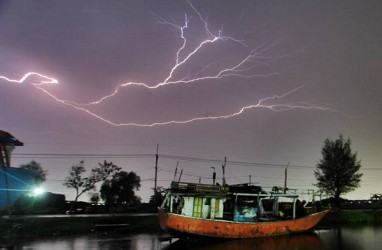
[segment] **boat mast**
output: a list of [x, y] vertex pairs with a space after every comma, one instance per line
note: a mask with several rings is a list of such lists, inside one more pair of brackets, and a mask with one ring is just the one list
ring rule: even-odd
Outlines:
[[182, 176], [183, 170], [182, 168], [179, 176], [178, 182], [180, 182]]
[[177, 161], [176, 167], [174, 175], [174, 177], [173, 181], [177, 180], [176, 179], [178, 167], [179, 161]]
[[211, 167], [213, 170], [213, 185], [215, 185], [216, 179], [216, 172], [215, 167]]

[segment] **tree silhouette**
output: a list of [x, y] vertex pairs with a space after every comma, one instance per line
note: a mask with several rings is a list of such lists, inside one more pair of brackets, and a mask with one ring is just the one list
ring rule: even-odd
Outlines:
[[371, 195], [370, 200], [377, 201], [381, 201], [382, 199], [382, 194], [374, 193], [376, 194], [373, 194]]
[[154, 194], [150, 196], [149, 203], [149, 204], [157, 206], [159, 206], [161, 205], [164, 198], [164, 195], [166, 190], [163, 189], [163, 187], [157, 187], [156, 191], [153, 187], [154, 193]]
[[359, 185], [363, 174], [359, 172], [361, 165], [359, 160], [357, 160], [357, 153], [352, 153], [351, 148], [351, 143], [350, 139], [345, 140], [341, 134], [335, 141], [330, 140], [327, 138], [321, 151], [322, 155], [322, 159], [317, 163], [317, 167], [314, 172], [317, 182], [315, 185], [327, 193], [333, 196], [336, 204], [339, 207], [340, 196], [356, 189]]
[[118, 204], [126, 204], [131, 205], [140, 203], [140, 199], [135, 193], [135, 191], [139, 190], [140, 186], [140, 177], [134, 172], [128, 172], [122, 171], [114, 174], [112, 178], [104, 181], [100, 189], [101, 197], [105, 202], [108, 207], [114, 206]]
[[97, 192], [93, 192], [89, 194], [89, 199], [92, 204], [96, 204], [97, 205], [99, 203], [100, 199], [100, 194]]
[[33, 160], [31, 162], [24, 164], [20, 165], [20, 168], [29, 170], [34, 171], [36, 175], [35, 178], [35, 182], [36, 184], [40, 184], [46, 181], [46, 179], [47, 171], [42, 168], [40, 163], [37, 162]]

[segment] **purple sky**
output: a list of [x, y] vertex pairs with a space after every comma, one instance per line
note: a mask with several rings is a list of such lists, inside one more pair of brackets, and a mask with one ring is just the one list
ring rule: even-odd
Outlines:
[[[4, 78], [0, 79], [0, 129], [11, 133], [26, 145], [14, 150], [13, 165], [16, 167], [35, 158], [48, 172], [47, 189], [53, 192], [64, 193], [69, 200], [73, 198], [74, 190], [67, 190], [62, 183], [71, 166], [83, 159], [88, 170], [105, 159], [116, 163], [126, 171], [135, 171], [142, 179], [140, 195], [145, 202], [152, 193], [156, 147], [158, 143], [160, 155], [222, 160], [255, 163], [249, 165], [229, 163], [226, 170], [228, 183], [248, 182], [250, 174], [253, 181], [265, 186], [283, 185], [284, 167], [289, 161], [288, 183], [290, 188], [311, 189], [315, 180], [313, 174], [325, 138], [336, 139], [340, 133], [352, 140], [352, 147], [361, 160], [364, 174], [360, 188], [345, 197], [350, 198], [369, 198], [371, 193], [380, 193], [382, 172], [381, 136], [382, 110], [381, 88], [382, 70], [382, 1], [341, 1], [230, 1], [226, 0], [192, 1], [196, 11], [186, 0], [102, 1], [2, 0], [0, 6], [0, 76], [18, 80], [29, 72], [37, 72], [58, 80], [59, 84], [32, 85], [45, 79], [36, 75], [29, 77], [22, 83], [11, 82]], [[205, 39], [211, 39], [222, 31], [220, 41], [206, 45], [176, 69], [170, 81], [195, 79], [204, 76], [214, 76], [224, 69], [235, 66], [251, 52], [259, 52], [258, 56], [220, 79], [209, 79], [181, 84], [171, 84], [153, 89], [140, 86], [121, 87], [118, 94], [97, 105], [76, 107], [86, 108], [95, 114], [114, 123], [129, 123], [150, 124], [171, 121], [185, 121], [196, 118], [231, 115], [246, 106], [257, 104], [261, 99], [299, 89], [282, 99], [268, 100], [265, 105], [279, 104], [283, 112], [262, 108], [247, 109], [239, 115], [228, 118], [200, 120], [184, 124], [159, 125], [150, 127], [126, 126], [114, 126], [87, 113], [55, 100], [37, 87], [41, 87], [59, 99], [77, 103], [89, 103], [112, 93], [118, 85], [129, 82], [143, 83], [152, 86], [165, 82], [176, 62], [176, 55], [183, 43], [179, 27], [184, 25], [186, 14], [190, 23], [183, 33], [187, 43], [179, 55], [181, 61]], [[220, 163], [191, 161], [175, 157], [159, 157], [158, 185], [166, 187], [173, 178], [173, 172], [178, 160], [184, 181], [198, 181], [198, 176], [211, 177], [212, 167], [216, 167], [221, 178]], [[293, 104], [296, 108], [286, 111], [284, 106]], [[208, 21], [209, 35], [202, 20]], [[236, 77], [233, 73], [251, 77]], [[118, 158], [112, 154], [124, 154]], [[202, 179], [208, 184], [211, 179]], [[67, 154], [58, 157], [53, 154]]]

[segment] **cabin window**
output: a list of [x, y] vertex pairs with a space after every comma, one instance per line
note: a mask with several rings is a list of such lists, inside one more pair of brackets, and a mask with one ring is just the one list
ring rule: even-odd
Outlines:
[[216, 199], [215, 204], [215, 213], [218, 214], [219, 214], [220, 210], [219, 212], [220, 204], [220, 199]]
[[203, 200], [203, 198], [199, 197], [195, 197], [194, 200], [193, 212], [193, 216], [196, 217], [201, 218], [202, 216]]
[[161, 208], [165, 210], [169, 210], [170, 204], [171, 195], [168, 193], [167, 193], [161, 205]]

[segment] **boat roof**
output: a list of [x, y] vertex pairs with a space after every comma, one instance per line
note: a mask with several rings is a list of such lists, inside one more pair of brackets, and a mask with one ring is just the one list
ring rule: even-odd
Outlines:
[[245, 184], [240, 184], [230, 185], [229, 187], [229, 191], [232, 193], [249, 193], [256, 194], [265, 193], [261, 186], [259, 186], [249, 183], [243, 183]]
[[207, 184], [195, 183], [179, 182], [175, 182], [175, 181], [171, 183], [171, 191], [175, 192], [192, 193], [207, 193], [212, 194], [210, 193], [221, 194], [226, 194], [229, 190], [228, 186], [215, 185]]
[[220, 196], [230, 194], [236, 196], [247, 196], [270, 197], [280, 197], [297, 198], [298, 196], [297, 194], [285, 193], [271, 192], [267, 192], [262, 189], [262, 187], [247, 183], [248, 184], [224, 185], [226, 186], [217, 185], [196, 183], [180, 182], [173, 181], [170, 188], [171, 192], [176, 193], [180, 193], [192, 195]]

